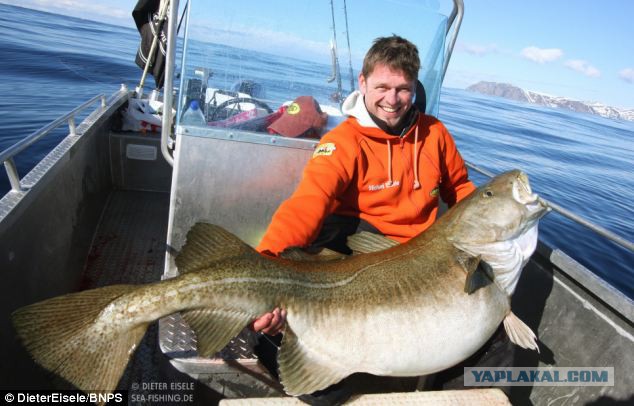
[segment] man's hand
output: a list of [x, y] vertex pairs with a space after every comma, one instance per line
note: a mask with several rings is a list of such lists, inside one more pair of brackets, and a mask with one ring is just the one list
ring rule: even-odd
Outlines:
[[262, 332], [269, 335], [273, 336], [279, 334], [283, 329], [286, 319], [287, 310], [276, 308], [271, 312], [265, 313], [257, 318], [252, 322], [251, 327], [255, 332]]

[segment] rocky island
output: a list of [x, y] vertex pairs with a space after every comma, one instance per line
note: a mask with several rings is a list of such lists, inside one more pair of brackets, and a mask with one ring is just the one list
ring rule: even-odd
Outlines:
[[468, 87], [467, 90], [489, 95], [507, 98], [512, 100], [556, 108], [562, 108], [574, 111], [593, 114], [612, 119], [619, 119], [623, 120], [634, 121], [634, 110], [629, 110], [621, 109], [609, 106], [596, 102], [587, 102], [570, 99], [563, 97], [552, 96], [523, 89], [510, 84], [502, 83], [482, 81]]

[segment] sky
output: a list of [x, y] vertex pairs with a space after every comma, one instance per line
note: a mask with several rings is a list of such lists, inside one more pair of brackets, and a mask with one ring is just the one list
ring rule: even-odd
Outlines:
[[[634, 109], [634, 0], [465, 0], [465, 15], [444, 83], [446, 87], [463, 88], [482, 80], [509, 83], [528, 90], [585, 101], [595, 101], [619, 108]], [[236, 2], [195, 1], [192, 10], [192, 20], [197, 23], [190, 33], [194, 37], [236, 45], [251, 43], [250, 47], [283, 54], [285, 50], [300, 48], [315, 55], [322, 61], [329, 59], [329, 43], [332, 36], [330, 5], [328, 0], [309, 0], [290, 2], [286, 0], [243, 0]], [[347, 0], [347, 7], [353, 65], [357, 67], [373, 36], [395, 33], [410, 38], [434, 33], [430, 22], [419, 20], [420, 10], [431, 8], [445, 13], [451, 10], [451, 2], [444, 0], [389, 0], [381, 2], [370, 0]], [[0, 0], [5, 3], [131, 27], [135, 27], [131, 15], [135, 0]], [[342, 0], [334, 0], [337, 15], [336, 27], [338, 50], [347, 57], [347, 51]]]

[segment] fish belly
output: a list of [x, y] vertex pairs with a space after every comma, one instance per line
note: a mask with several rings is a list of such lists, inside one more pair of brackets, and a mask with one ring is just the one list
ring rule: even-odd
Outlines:
[[482, 346], [493, 334], [509, 310], [508, 297], [493, 284], [470, 295], [462, 292], [444, 295], [440, 298], [423, 297], [400, 306], [385, 307], [368, 310], [340, 308], [306, 314], [289, 310], [288, 323], [298, 338], [300, 344], [307, 355], [332, 369], [347, 373], [364, 372], [385, 376], [417, 376], [436, 372], [453, 366], [467, 358]]

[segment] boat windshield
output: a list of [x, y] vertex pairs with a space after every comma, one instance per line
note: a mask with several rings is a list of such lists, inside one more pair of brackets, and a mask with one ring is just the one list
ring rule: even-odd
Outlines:
[[[185, 126], [199, 128], [189, 134], [214, 136], [218, 129], [229, 129], [299, 138], [317, 138], [344, 119], [340, 111], [341, 102], [358, 86], [358, 77], [364, 55], [376, 37], [398, 34], [418, 45], [422, 67], [418, 77], [426, 89], [426, 113], [437, 116], [447, 27], [447, 17], [427, 4], [436, 2], [392, 1], [373, 2], [336, 0], [328, 1], [292, 2], [277, 0], [265, 1], [247, 1], [237, 2], [191, 2], [187, 14], [188, 21], [180, 66], [181, 76], [178, 110], [177, 133]], [[272, 125], [285, 114], [293, 114], [299, 105], [301, 111], [318, 110], [300, 123]], [[196, 101], [194, 108], [196, 115], [184, 113], [192, 109], [192, 101]]]

